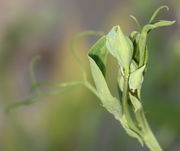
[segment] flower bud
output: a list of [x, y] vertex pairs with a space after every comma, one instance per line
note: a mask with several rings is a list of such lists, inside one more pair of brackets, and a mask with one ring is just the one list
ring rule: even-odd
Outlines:
[[111, 54], [113, 56], [118, 60], [119, 65], [123, 67], [125, 70], [129, 70], [129, 66], [132, 58], [133, 52], [133, 45], [130, 39], [123, 34], [119, 26], [114, 26], [111, 31], [107, 34], [107, 37], [106, 46], [108, 50]]

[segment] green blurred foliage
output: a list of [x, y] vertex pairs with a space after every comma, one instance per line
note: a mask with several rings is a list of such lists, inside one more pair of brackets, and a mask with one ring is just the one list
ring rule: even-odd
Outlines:
[[[79, 67], [69, 51], [72, 37], [76, 34], [86, 29], [103, 30], [107, 31], [114, 25], [119, 24], [126, 33], [134, 29], [135, 26], [129, 16], [130, 13], [139, 18], [142, 23], [145, 23], [153, 11], [162, 4], [167, 4], [170, 8], [169, 12], [160, 13], [162, 19], [178, 20], [174, 26], [162, 28], [157, 30], [150, 35], [149, 44], [149, 63], [142, 94], [147, 118], [160, 143], [166, 151], [178, 151], [180, 147], [180, 78], [180, 65], [179, 8], [179, 0], [154, 0], [150, 1], [140, 0], [124, 0], [118, 1], [114, 0], [110, 2], [82, 1], [83, 0], [69, 1], [63, 0], [58, 2], [54, 1], [38, 1], [28, 0], [27, 4], [19, 2], [12, 11], [15, 15], [9, 16], [5, 9], [3, 15], [10, 19], [6, 23], [0, 22], [4, 26], [0, 28], [0, 97], [0, 151], [93, 151], [107, 151], [120, 150], [124, 151], [139, 150], [147, 151], [147, 148], [141, 148], [135, 140], [128, 137], [122, 129], [118, 122], [102, 108], [99, 100], [83, 87], [76, 87], [67, 91], [60, 95], [56, 96], [39, 99], [37, 103], [30, 106], [26, 106], [13, 110], [9, 116], [4, 114], [4, 109], [8, 104], [22, 101], [28, 97], [31, 82], [28, 71], [28, 65], [33, 56], [39, 55], [43, 58], [37, 63], [35, 72], [39, 81], [63, 82], [77, 80], [82, 78]], [[108, 67], [107, 78], [112, 94], [117, 96], [117, 91], [115, 86], [115, 78], [117, 68], [116, 63], [112, 58], [109, 58]], [[86, 53], [91, 44], [98, 39], [94, 38], [80, 40], [78, 46], [79, 54], [82, 57], [89, 73], [89, 66], [87, 60]], [[53, 90], [47, 87], [42, 87], [44, 91]]]

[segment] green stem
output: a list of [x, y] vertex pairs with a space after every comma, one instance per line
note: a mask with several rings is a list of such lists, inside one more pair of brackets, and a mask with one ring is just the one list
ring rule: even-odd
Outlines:
[[143, 136], [145, 143], [151, 151], [163, 151], [161, 147], [155, 137], [150, 128], [149, 129], [148, 131], [145, 135], [144, 133], [144, 138]]
[[145, 143], [151, 151], [163, 151], [157, 140], [154, 135], [150, 127], [144, 114], [144, 112], [142, 108], [140, 111], [135, 114], [138, 121], [141, 124], [142, 128], [142, 136], [144, 140]]
[[135, 116], [137, 120], [138, 124], [140, 127], [138, 128], [136, 124], [133, 120], [129, 111], [128, 98], [129, 87], [128, 86], [129, 77], [128, 73], [124, 75], [123, 96], [122, 94], [122, 104], [123, 114], [124, 114], [126, 118], [128, 123], [129, 123], [130, 128], [134, 130], [140, 134], [148, 148], [152, 151], [163, 151], [155, 137], [147, 121], [142, 107], [138, 112], [134, 112]]
[[132, 119], [129, 111], [128, 98], [128, 88], [129, 90], [128, 85], [129, 76], [126, 76], [125, 74], [124, 79], [123, 91], [122, 98], [122, 107], [123, 113], [125, 116], [127, 120], [127, 122], [131, 129], [136, 130], [134, 131], [139, 132], [139, 130]]

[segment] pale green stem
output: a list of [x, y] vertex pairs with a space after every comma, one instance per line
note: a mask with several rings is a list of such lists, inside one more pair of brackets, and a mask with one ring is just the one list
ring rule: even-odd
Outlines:
[[145, 143], [151, 151], [162, 151], [162, 149], [159, 144], [154, 135], [148, 123], [144, 114], [143, 108], [139, 109], [141, 110], [137, 112], [134, 112], [138, 123], [139, 128], [137, 127], [135, 122], [133, 120], [131, 116], [129, 110], [128, 99], [129, 85], [128, 87], [129, 76], [127, 72], [124, 76], [123, 94], [122, 97], [122, 105], [123, 113], [126, 117], [127, 121], [128, 122], [130, 127], [138, 132], [140, 132], [141, 136], [143, 139]]
[[142, 136], [144, 140], [145, 143], [151, 151], [163, 151], [154, 135], [148, 123], [144, 114], [144, 112], [142, 108], [139, 112], [135, 113], [137, 119], [140, 124], [141, 124], [142, 128]]
[[124, 78], [123, 95], [122, 93], [122, 107], [123, 113], [125, 116], [127, 120], [128, 124], [130, 127], [131, 128], [134, 130], [136, 130], [137, 133], [139, 130], [132, 119], [129, 111], [128, 98], [128, 88], [129, 90], [128, 85], [129, 76], [125, 75]]

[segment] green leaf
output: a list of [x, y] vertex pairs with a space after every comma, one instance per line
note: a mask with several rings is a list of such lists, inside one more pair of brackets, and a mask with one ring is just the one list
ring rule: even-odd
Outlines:
[[160, 11], [160, 10], [165, 9], [169, 10], [168, 6], [164, 5], [160, 7], [154, 12], [149, 21], [149, 23], [152, 23], [154, 19], [155, 19], [157, 15]]
[[142, 147], [144, 143], [143, 142], [143, 138], [142, 140], [141, 134], [137, 134], [139, 133], [131, 129], [128, 122], [127, 121], [126, 117], [123, 115], [120, 120], [121, 123], [123, 127], [129, 136], [133, 137], [139, 139], [137, 140], [141, 143]]
[[169, 26], [175, 23], [177, 21], [170, 21], [164, 20], [160, 20], [152, 24], [148, 24], [144, 26], [142, 33], [146, 33], [146, 34], [151, 30], [156, 28], [165, 26]]
[[135, 96], [130, 93], [129, 92], [129, 97], [132, 104], [134, 108], [135, 113], [136, 112], [139, 111], [142, 107], [140, 100]]
[[138, 69], [138, 67], [137, 63], [133, 60], [132, 59], [130, 66], [130, 71], [131, 73]]
[[87, 58], [89, 58], [91, 70], [92, 74], [95, 84], [97, 91], [98, 94], [103, 106], [104, 107], [111, 113], [112, 113], [118, 121], [121, 116], [121, 106], [119, 102], [116, 98], [112, 96], [110, 92], [106, 82], [102, 73], [100, 69], [94, 60], [90, 57]]
[[122, 75], [119, 74], [118, 77], [118, 79], [117, 79], [120, 90], [123, 92], [124, 83], [124, 79]]
[[130, 63], [132, 58], [133, 52], [133, 45], [130, 39], [123, 34], [119, 26], [114, 26], [110, 32], [109, 32], [107, 36], [107, 40], [106, 45], [108, 49], [112, 56], [114, 56], [118, 61], [119, 65], [123, 67], [124, 69], [128, 70], [129, 68]]
[[139, 50], [139, 59], [140, 61], [139, 66], [142, 66], [145, 60], [145, 54], [147, 39], [147, 35], [151, 30], [156, 28], [165, 26], [169, 26], [175, 23], [175, 21], [168, 21], [164, 20], [160, 20], [155, 23], [153, 24], [148, 24], [143, 27], [145, 28], [143, 28], [139, 38], [138, 46]]
[[134, 32], [131, 32], [130, 37], [133, 43], [134, 48], [133, 57], [133, 59], [137, 62], [135, 63], [139, 63], [139, 49], [138, 44], [140, 36], [140, 33], [136, 31], [132, 31]]
[[150, 28], [151, 30], [157, 28], [158, 27], [169, 26], [175, 23], [177, 21], [170, 21], [164, 20], [161, 20], [157, 21], [157, 22], [152, 25], [154, 26], [150, 26]]
[[[118, 79], [117, 79], [120, 90], [123, 92], [124, 82], [124, 78], [120, 70], [118, 73]], [[132, 60], [130, 66], [130, 73], [131, 73], [138, 69], [138, 66], [134, 60]]]
[[140, 89], [143, 81], [143, 73], [145, 69], [146, 66], [145, 65], [141, 67], [130, 74], [129, 81], [129, 86], [131, 90], [133, 90]]
[[88, 57], [89, 55], [96, 63], [103, 74], [104, 75], [105, 75], [106, 69], [106, 67], [105, 67], [107, 59], [108, 51], [105, 45], [106, 43], [106, 36], [104, 36], [100, 38], [90, 49], [88, 53]]
[[139, 32], [136, 31], [132, 31], [130, 35], [131, 40], [134, 41], [136, 40], [138, 35], [139, 35]]
[[[92, 55], [89, 55], [89, 59], [92, 73], [93, 77], [96, 87], [98, 95], [101, 101], [103, 106], [111, 113], [113, 114], [116, 119], [120, 121], [122, 125], [125, 129], [128, 134], [133, 137], [137, 138], [142, 145], [143, 145], [143, 141], [138, 133], [131, 129], [129, 125], [130, 124], [126, 122], [125, 117], [123, 119], [121, 111], [121, 106], [118, 100], [114, 97], [111, 94], [108, 87], [103, 75], [102, 72], [97, 64], [96, 59], [91, 58]], [[92, 50], [89, 52], [98, 52], [98, 51], [98, 47], [96, 47], [97, 49], [90, 49]], [[98, 53], [99, 56], [102, 53]], [[93, 50], [97, 50], [97, 51], [92, 51]], [[100, 58], [101, 58], [101, 56], [97, 57]], [[123, 79], [123, 76], [120, 77]], [[99, 48], [101, 48], [100, 46]], [[90, 54], [92, 53], [88, 53]]]

